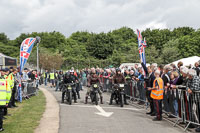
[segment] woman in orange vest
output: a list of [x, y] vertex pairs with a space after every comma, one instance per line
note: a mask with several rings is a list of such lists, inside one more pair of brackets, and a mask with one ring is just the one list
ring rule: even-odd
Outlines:
[[156, 111], [156, 117], [152, 120], [154, 121], [158, 121], [162, 120], [162, 105], [163, 95], [164, 89], [163, 91], [164, 84], [162, 78], [160, 78], [160, 71], [158, 70], [156, 70], [155, 73], [154, 72], [156, 78], [153, 83], [153, 88], [149, 88], [148, 90], [151, 90], [151, 98], [153, 99], [155, 111]]

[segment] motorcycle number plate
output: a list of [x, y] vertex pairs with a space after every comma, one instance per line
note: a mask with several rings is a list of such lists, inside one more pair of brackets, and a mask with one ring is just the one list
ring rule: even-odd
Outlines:
[[122, 87], [120, 88], [124, 87], [124, 84], [120, 84], [119, 87]]
[[94, 86], [96, 89], [98, 87], [96, 83]]
[[72, 89], [72, 87], [68, 87], [68, 89]]

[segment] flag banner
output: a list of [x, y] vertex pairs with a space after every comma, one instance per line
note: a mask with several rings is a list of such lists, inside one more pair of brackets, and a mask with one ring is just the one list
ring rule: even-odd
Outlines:
[[138, 48], [141, 62], [142, 62], [146, 65], [145, 51], [146, 46], [147, 46], [145, 39], [145, 37], [143, 42], [141, 33], [137, 28], [138, 45]]
[[[22, 72], [25, 65], [26, 64], [29, 57], [31, 53], [32, 49], [34, 45], [34, 44], [39, 43], [40, 39], [41, 38], [38, 37], [34, 38], [27, 38], [21, 43], [20, 52], [20, 76]], [[21, 90], [22, 84], [22, 80], [21, 78], [23, 77], [21, 77], [19, 82], [18, 91], [18, 99], [21, 103], [22, 101], [22, 94], [21, 92], [22, 88]]]
[[[146, 65], [145, 49], [147, 45], [144, 37], [144, 41], [143, 42], [142, 37], [142, 36], [140, 31], [137, 29], [138, 44], [139, 55], [140, 57], [141, 62], [142, 62]], [[144, 71], [143, 69], [143, 73], [146, 77], [146, 75]]]
[[29, 57], [35, 42], [36, 42], [36, 38], [26, 38], [22, 43], [20, 49], [20, 71], [21, 73]]

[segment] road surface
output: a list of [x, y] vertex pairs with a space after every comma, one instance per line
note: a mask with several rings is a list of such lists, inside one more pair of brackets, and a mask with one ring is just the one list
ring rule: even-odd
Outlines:
[[164, 120], [157, 122], [152, 121], [152, 116], [147, 116], [144, 109], [140, 109], [131, 105], [127, 105], [123, 108], [116, 105], [109, 105], [108, 103], [110, 96], [108, 93], [103, 93], [104, 100], [104, 104], [100, 104], [100, 106], [96, 106], [89, 101], [88, 104], [84, 104], [84, 101], [86, 90], [84, 87], [84, 91], [80, 91], [81, 95], [81, 99], [78, 99], [78, 103], [70, 105], [66, 104], [61, 104], [61, 91], [55, 92], [55, 88], [46, 87], [46, 89], [50, 91], [56, 98], [60, 106], [60, 122], [59, 133], [182, 133], [183, 130], [173, 126], [168, 122]]

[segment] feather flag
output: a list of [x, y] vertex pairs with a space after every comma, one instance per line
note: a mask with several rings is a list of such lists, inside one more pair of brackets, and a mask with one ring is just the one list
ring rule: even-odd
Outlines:
[[36, 42], [36, 38], [28, 38], [24, 40], [21, 45], [20, 50], [20, 71], [21, 73], [29, 57], [35, 42]]
[[[36, 42], [37, 44], [40, 40], [40, 38], [38, 37], [34, 38], [27, 38], [21, 43], [20, 52], [20, 74], [21, 74], [24, 67], [31, 53], [33, 47]], [[21, 78], [19, 82], [18, 95], [18, 99], [21, 103], [22, 101], [21, 86]]]

